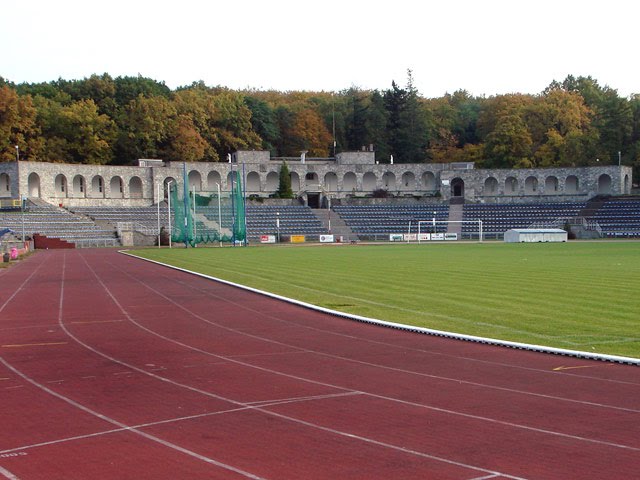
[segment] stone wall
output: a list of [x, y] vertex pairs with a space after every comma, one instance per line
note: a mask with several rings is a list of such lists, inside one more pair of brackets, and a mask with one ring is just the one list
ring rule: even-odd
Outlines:
[[[371, 164], [373, 151], [338, 153], [337, 158], [288, 164], [294, 193], [306, 200], [309, 194], [328, 196], [334, 199], [369, 196], [376, 190], [386, 190], [389, 196], [410, 199], [414, 197], [439, 198], [444, 202], [455, 196], [460, 196], [471, 202], [510, 202], [573, 201], [585, 200], [599, 194], [617, 194], [630, 193], [632, 168], [615, 166], [547, 169], [474, 169], [472, 164]], [[175, 188], [183, 189], [183, 170], [187, 172], [189, 190], [204, 191], [231, 191], [231, 169], [244, 173], [246, 194], [267, 198], [277, 190], [282, 163], [269, 158], [268, 152], [237, 152], [235, 158], [248, 160], [244, 164], [195, 162], [148, 162], [147, 166], [105, 166], [31, 162], [12, 162], [0, 164], [0, 174], [5, 173], [4, 181], [10, 185], [10, 197], [18, 199], [22, 195], [65, 206], [120, 205], [148, 206], [165, 197], [167, 181]]]

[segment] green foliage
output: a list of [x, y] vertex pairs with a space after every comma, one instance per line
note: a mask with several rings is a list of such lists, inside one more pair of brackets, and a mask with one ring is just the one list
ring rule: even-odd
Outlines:
[[52, 82], [16, 85], [0, 77], [0, 161], [15, 159], [15, 144], [20, 145], [21, 158], [32, 160], [110, 164], [134, 164], [138, 158], [161, 158], [174, 161], [219, 161], [233, 151], [243, 149], [267, 149], [275, 156], [297, 156], [306, 149], [309, 156], [323, 157], [374, 145], [376, 160], [386, 164], [392, 154], [395, 162], [449, 162], [472, 161], [484, 167], [548, 167], [594, 165], [597, 157], [604, 164], [617, 164], [619, 151], [622, 162], [640, 171], [640, 101], [638, 96], [621, 98], [615, 89], [599, 85], [594, 78], [569, 76], [562, 82], [554, 81], [539, 95], [510, 94], [484, 98], [473, 97], [463, 90], [432, 99], [422, 98], [414, 86], [412, 75], [408, 70], [406, 87], [401, 88], [394, 81], [388, 90], [362, 90], [355, 86], [337, 93], [319, 92], [235, 91], [220, 87], [210, 87], [199, 81], [172, 91], [164, 83], [140, 76], [113, 78], [106, 73], [79, 80], [58, 79]]
[[277, 197], [282, 198], [293, 198], [293, 193], [291, 183], [291, 179], [289, 169], [286, 163], [287, 162], [283, 162], [279, 174], [279, 184], [277, 192]]
[[[634, 293], [640, 288], [640, 248], [637, 243], [627, 242], [540, 244], [505, 244], [498, 241], [483, 244], [393, 245], [357, 246], [346, 248], [305, 247], [301, 248], [208, 249], [202, 251], [179, 249], [150, 249], [136, 252], [141, 255], [192, 270], [329, 308], [338, 308], [349, 313], [429, 328], [527, 343], [594, 352], [640, 357], [640, 342], [637, 332], [637, 313], [640, 309], [640, 297]], [[381, 276], [380, 265], [391, 265]], [[448, 272], [430, 276], [424, 272]]]

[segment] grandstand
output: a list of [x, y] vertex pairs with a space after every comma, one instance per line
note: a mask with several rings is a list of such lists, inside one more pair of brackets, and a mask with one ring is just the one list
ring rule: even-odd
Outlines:
[[640, 198], [634, 197], [624, 199], [620, 198], [608, 198], [594, 214], [591, 219], [596, 222], [599, 226], [603, 236], [609, 238], [621, 238], [640, 237]]
[[361, 240], [388, 240], [390, 234], [409, 233], [418, 233], [418, 222], [436, 220], [435, 232], [440, 233], [446, 232], [446, 226], [443, 221], [448, 220], [449, 212], [449, 206], [445, 204], [375, 204], [371, 205], [344, 205], [334, 206], [333, 209]]
[[113, 228], [101, 227], [91, 220], [74, 214], [64, 209], [50, 205], [29, 205], [24, 212], [16, 211], [0, 212], [0, 227], [12, 229], [16, 234], [32, 237], [35, 233], [51, 238], [55, 238], [72, 243], [79, 247], [104, 246], [111, 246], [120, 245]]
[[308, 206], [298, 205], [248, 205], [246, 210], [247, 220], [247, 235], [250, 241], [258, 241], [261, 235], [275, 235], [281, 238], [293, 235], [304, 235], [309, 240], [318, 241], [320, 235], [328, 233], [327, 229]]

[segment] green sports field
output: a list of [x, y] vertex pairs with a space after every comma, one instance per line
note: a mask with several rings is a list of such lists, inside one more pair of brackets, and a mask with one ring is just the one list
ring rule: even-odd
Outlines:
[[380, 319], [454, 332], [583, 351], [640, 357], [640, 243], [624, 242], [506, 244], [496, 243], [473, 244], [284, 246], [237, 248], [158, 249], [138, 250], [137, 255], [229, 280], [333, 309]]

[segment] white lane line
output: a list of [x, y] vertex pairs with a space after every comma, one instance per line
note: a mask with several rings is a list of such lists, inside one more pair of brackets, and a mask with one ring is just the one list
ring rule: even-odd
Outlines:
[[[359, 391], [372, 397], [431, 410], [439, 412], [476, 420], [523, 430], [575, 440], [593, 444], [601, 445], [633, 451], [640, 451], [640, 448], [630, 446], [611, 442], [568, 434], [514, 423], [442, 408], [417, 403], [409, 402], [398, 399], [364, 391]], [[342, 390], [353, 391], [353, 389], [349, 389], [336, 385], [289, 374], [266, 368], [257, 366], [238, 360], [211, 353], [178, 341], [162, 335], [136, 322], [118, 301], [102, 280], [85, 260], [88, 267], [93, 273], [98, 282], [102, 284], [106, 291], [130, 322], [142, 329], [166, 341], [204, 354], [216, 358], [224, 359], [234, 363], [281, 376], [315, 384]], [[177, 303], [163, 294], [148, 286], [143, 282], [138, 282], [140, 283], [191, 315], [203, 321], [218, 326], [213, 322], [211, 322]], [[358, 363], [368, 365], [368, 363], [344, 358], [320, 352], [309, 351], [312, 353], [319, 353], [325, 356], [340, 359], [349, 360]], [[628, 409], [624, 409], [620, 407], [608, 407], [611, 408], [638, 413], [638, 410]], [[275, 343], [281, 343], [268, 339], [262, 339], [266, 342]], [[81, 341], [69, 333], [74, 340], [81, 343]], [[454, 381], [474, 385], [473, 382]], [[182, 385], [186, 388], [194, 388], [192, 387], [174, 382], [178, 385]], [[221, 328], [233, 331], [228, 327], [220, 326]], [[427, 375], [425, 376], [436, 378], [442, 378], [437, 376]], [[500, 390], [512, 391], [509, 389], [505, 389], [494, 387]], [[117, 361], [120, 363], [135, 369], [127, 364]], [[392, 370], [400, 370], [389, 367], [386, 367]], [[253, 337], [259, 339], [262, 337], [254, 336]], [[477, 386], [485, 386], [482, 384], [477, 384]], [[225, 398], [221, 397], [216, 395], [216, 398]], [[369, 364], [372, 366], [378, 366], [374, 364]], [[487, 473], [497, 473], [488, 471]], [[90, 345], [86, 347], [91, 349]], [[171, 381], [166, 378], [165, 381]], [[544, 395], [534, 394], [538, 396]]]
[[[255, 480], [263, 480], [262, 478], [249, 472], [206, 456], [202, 455], [173, 443], [140, 430], [131, 427], [125, 424], [91, 409], [63, 395], [58, 393], [39, 383], [13, 367], [0, 356], [0, 361], [4, 364], [12, 371], [36, 387], [78, 409], [118, 427], [125, 429], [142, 437], [206, 463], [234, 472], [242, 476]], [[58, 322], [67, 335], [71, 336], [63, 322], [63, 312], [65, 285], [66, 267], [67, 265], [66, 252], [63, 257], [58, 313]], [[142, 370], [135, 368], [133, 370]]]
[[[517, 477], [442, 457], [437, 456], [378, 441], [365, 437], [333, 429], [292, 417], [274, 412], [262, 407], [254, 407], [255, 410], [277, 418], [344, 437], [358, 440], [362, 442], [436, 461], [489, 474], [497, 474], [513, 480], [526, 480], [521, 477]], [[70, 338], [89, 350], [111, 361], [161, 381], [216, 399], [226, 401], [239, 406], [248, 406], [244, 403], [169, 379], [144, 370], [100, 351], [85, 343], [70, 332], [62, 321], [61, 313], [59, 319], [60, 326]], [[81, 256], [86, 265], [114, 302], [127, 318], [131, 322], [149, 333], [186, 348], [219, 358], [225, 358], [170, 339], [150, 330], [135, 322], [129, 313], [115, 297], [111, 291], [88, 263], [85, 258]], [[306, 379], [259, 367], [244, 363], [238, 360], [228, 359], [229, 361], [279, 375], [296, 379], [315, 384], [332, 387], [336, 389], [354, 393], [366, 393]]]
[[[298, 350], [291, 353], [311, 353], [330, 358], [401, 373], [450, 382], [522, 395], [595, 407], [634, 413], [640, 413], [639, 409], [628, 408], [594, 402], [573, 399], [503, 387], [465, 380], [420, 372], [368, 362], [356, 359], [304, 348], [241, 331], [212, 321], [196, 313], [139, 279], [119, 269], [124, 274], [193, 317], [218, 328], [265, 342]], [[262, 312], [226, 299], [226, 302], [251, 312], [271, 318], [278, 318], [266, 315]], [[232, 360], [242, 364], [252, 366], [229, 357], [214, 355], [215, 357]], [[129, 317], [131, 321], [147, 331], [152, 332], [134, 321]]]
[[0, 474], [4, 476], [6, 479], [11, 480], [20, 480], [18, 479], [20, 478], [13, 474], [9, 471], [2, 467], [0, 467]]
[[[118, 433], [127, 432], [131, 429], [138, 429], [149, 428], [157, 426], [222, 415], [247, 411], [256, 410], [256, 406], [252, 405], [247, 406], [206, 413], [190, 415], [152, 422], [134, 425], [124, 428], [111, 429], [93, 433], [69, 437], [17, 447], [0, 451], [0, 458], [4, 455], [20, 452], [31, 449], [97, 437]], [[341, 396], [346, 394], [337, 394], [312, 397], [305, 397], [268, 401], [262, 407], [305, 402]]]
[[[351, 339], [377, 345], [392, 347], [399, 350], [405, 350], [423, 353], [429, 355], [450, 358], [488, 365], [533, 372], [545, 375], [559, 375], [548, 369], [543, 369], [481, 359], [428, 350], [385, 342], [332, 331], [288, 321], [263, 312], [258, 312], [245, 305], [234, 302], [211, 291], [185, 282], [186, 281], [171, 279], [166, 276], [162, 276], [166, 280], [180, 284], [191, 290], [196, 290], [206, 295], [237, 306], [245, 310], [259, 313], [266, 318], [288, 325], [296, 326], [305, 329], [343, 338]], [[572, 377], [609, 383], [628, 385], [640, 386], [640, 383], [573, 373], [567, 373]], [[200, 274], [196, 274], [180, 268], [181, 271], [191, 273], [196, 280], [212, 280], [218, 283], [218, 280], [211, 277], [204, 277]], [[131, 255], [133, 258], [147, 260], [143, 258]], [[167, 266], [164, 263], [159, 265]]]

